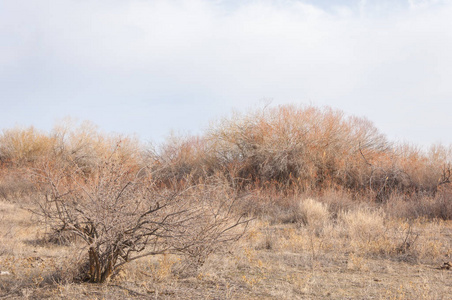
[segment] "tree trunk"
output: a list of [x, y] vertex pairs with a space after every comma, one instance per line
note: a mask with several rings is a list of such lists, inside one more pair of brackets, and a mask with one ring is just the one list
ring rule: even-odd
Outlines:
[[89, 275], [88, 273], [89, 282], [94, 283], [103, 283], [113, 274], [118, 256], [118, 250], [105, 256], [108, 257], [104, 260], [99, 258], [99, 254], [93, 246], [89, 250]]

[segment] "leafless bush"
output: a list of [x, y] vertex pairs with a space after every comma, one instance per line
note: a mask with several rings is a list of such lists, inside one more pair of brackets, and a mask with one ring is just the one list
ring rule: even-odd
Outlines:
[[27, 177], [23, 176], [17, 172], [11, 169], [8, 174], [4, 176], [0, 176], [0, 199], [4, 199], [10, 201], [15, 201], [19, 199], [23, 200], [24, 197], [30, 196], [35, 193], [36, 189], [35, 186]]
[[[205, 134], [198, 136], [180, 136], [172, 135], [161, 145], [155, 149], [145, 149], [135, 137], [121, 136], [121, 147], [115, 151], [130, 168], [139, 169], [146, 165], [155, 180], [170, 187], [173, 180], [183, 182], [188, 178], [195, 184], [213, 175], [220, 175], [234, 188], [243, 190], [258, 189], [286, 192], [293, 190], [321, 193], [326, 190], [338, 189], [370, 197], [381, 202], [387, 201], [393, 193], [410, 195], [421, 194], [434, 196], [440, 186], [451, 181], [452, 148], [434, 144], [427, 152], [410, 144], [392, 144], [368, 119], [344, 115], [342, 111], [324, 107], [286, 105], [275, 107], [268, 107], [245, 114], [237, 114], [214, 123]], [[31, 128], [16, 128], [3, 131], [0, 135], [0, 168], [41, 169], [49, 155], [66, 157], [88, 176], [115, 146], [117, 137], [100, 132], [97, 127], [87, 122], [77, 125], [63, 122], [47, 133]], [[142, 159], [142, 152], [147, 152], [146, 160]], [[3, 193], [9, 192], [5, 186]]]
[[[313, 107], [281, 106], [276, 108], [260, 111], [246, 115], [224, 120], [211, 128], [208, 137], [211, 147], [211, 153], [224, 166], [233, 167], [241, 184], [277, 182], [283, 188], [294, 186], [301, 187], [305, 190], [321, 189], [337, 185], [347, 188], [362, 189], [368, 187], [368, 174], [371, 169], [369, 164], [380, 159], [386, 154], [390, 146], [383, 135], [378, 132], [371, 122], [363, 118], [347, 117], [340, 111], [327, 108], [322, 109]], [[366, 160], [361, 157], [365, 154]]]
[[385, 204], [385, 208], [388, 213], [395, 217], [412, 219], [421, 218], [433, 219], [452, 220], [452, 188], [449, 186], [444, 186], [434, 195], [416, 195], [408, 197], [403, 197], [399, 195], [395, 195]]
[[0, 135], [0, 162], [4, 164], [9, 164], [22, 165], [32, 163], [44, 155], [52, 146], [53, 141], [49, 136], [33, 127], [27, 128], [17, 128], [6, 130]]
[[163, 183], [167, 183], [175, 180], [184, 181], [189, 179], [196, 183], [200, 180], [218, 172], [218, 170], [214, 167], [215, 163], [212, 156], [210, 156], [207, 142], [204, 138], [195, 136], [177, 136], [173, 134], [158, 148], [151, 147], [148, 149], [146, 157], [148, 166], [150, 166], [154, 179]]
[[[143, 166], [141, 158], [141, 145], [137, 139], [133, 136], [115, 135], [111, 135], [100, 132], [98, 128], [91, 123], [86, 121], [77, 126], [69, 121], [56, 125], [49, 135], [54, 141], [50, 155], [55, 157], [66, 156], [66, 160], [77, 166], [78, 170], [88, 175], [94, 169], [114, 150], [116, 158], [119, 163], [126, 164], [130, 168], [139, 168]], [[45, 160], [49, 155], [44, 155]]]
[[197, 263], [202, 263], [206, 256], [223, 244], [237, 239], [241, 236], [240, 225], [248, 223], [240, 217], [233, 218], [232, 209], [237, 197], [232, 191], [216, 183], [211, 182], [196, 186], [188, 185], [183, 188], [179, 185], [175, 189], [159, 188], [148, 173], [136, 169], [134, 164], [130, 165], [118, 150], [121, 145], [120, 141], [116, 148], [111, 150], [107, 157], [98, 160], [96, 167], [88, 173], [67, 155], [54, 156], [33, 171], [33, 178], [41, 185], [43, 195], [38, 213], [54, 231], [74, 233], [82, 242], [88, 254], [83, 279], [92, 282], [103, 282], [116, 272], [125, 263], [145, 256], [171, 252], [183, 253], [196, 258]]

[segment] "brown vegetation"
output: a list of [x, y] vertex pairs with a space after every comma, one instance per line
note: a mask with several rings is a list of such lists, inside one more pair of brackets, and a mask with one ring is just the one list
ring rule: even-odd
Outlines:
[[386, 201], [392, 193], [411, 195], [417, 194], [428, 195], [435, 195], [440, 185], [450, 183], [451, 158], [452, 150], [440, 145], [432, 146], [428, 152], [407, 144], [400, 145], [389, 142], [367, 119], [346, 116], [340, 111], [329, 108], [320, 108], [309, 106], [283, 106], [274, 108], [268, 108], [245, 115], [237, 114], [213, 124], [204, 137], [171, 138], [157, 151], [150, 152], [154, 163], [155, 178], [161, 180], [189, 174], [195, 179], [220, 172], [229, 180], [231, 185], [237, 188], [266, 189], [276, 188], [285, 192], [297, 190], [321, 192], [326, 189], [334, 188], [365, 195], [379, 201]]
[[[271, 298], [300, 299], [325, 298], [358, 298], [411, 299], [420, 295], [425, 299], [445, 299], [451, 292], [441, 272], [449, 271], [443, 266], [450, 260], [452, 237], [452, 189], [450, 185], [452, 148], [436, 144], [426, 151], [412, 145], [391, 143], [367, 119], [347, 116], [338, 110], [308, 106], [280, 106], [232, 116], [213, 124], [202, 137], [172, 137], [156, 148], [146, 147], [133, 137], [104, 134], [88, 122], [78, 126], [60, 124], [47, 134], [31, 127], [4, 130], [0, 137], [0, 228], [0, 272], [0, 297], [25, 297], [76, 298], [80, 292], [106, 298], [184, 298]], [[251, 219], [249, 230], [239, 242], [234, 244], [243, 234]], [[83, 281], [105, 284], [86, 286]], [[355, 281], [360, 288], [348, 285]]]

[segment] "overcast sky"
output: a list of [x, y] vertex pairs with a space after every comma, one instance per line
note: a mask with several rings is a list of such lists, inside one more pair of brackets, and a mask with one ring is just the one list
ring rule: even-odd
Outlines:
[[141, 139], [159, 142], [173, 129], [177, 132], [197, 134], [206, 128], [210, 121], [226, 115], [234, 109], [241, 111], [254, 107], [261, 107], [271, 99], [273, 105], [288, 103], [301, 103], [338, 108], [349, 114], [367, 117], [390, 138], [425, 145], [439, 142], [452, 144], [452, 1], [430, 0], [228, 0], [158, 1], [140, 0], [0, 0], [0, 129], [30, 125], [47, 130], [58, 120], [67, 116], [92, 121], [107, 132], [136, 133]]

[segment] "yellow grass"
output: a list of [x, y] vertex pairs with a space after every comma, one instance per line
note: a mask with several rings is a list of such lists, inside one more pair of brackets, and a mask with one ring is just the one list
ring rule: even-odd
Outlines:
[[379, 209], [358, 205], [334, 217], [328, 212], [328, 206], [314, 199], [300, 200], [299, 209], [307, 220], [289, 224], [273, 223], [258, 219], [253, 222], [246, 236], [223, 253], [212, 255], [198, 271], [181, 277], [175, 270], [180, 263], [180, 258], [173, 255], [156, 256], [136, 261], [127, 266], [108, 284], [100, 285], [72, 283], [70, 279], [79, 255], [73, 246], [56, 245], [43, 241], [44, 233], [34, 217], [26, 210], [13, 203], [0, 202], [0, 230], [0, 271], [7, 271], [11, 275], [0, 275], [0, 295], [10, 299], [39, 298], [62, 299], [156, 299], [368, 299], [450, 299], [452, 288], [450, 284], [450, 271], [438, 268], [446, 261], [450, 260], [452, 237], [452, 223], [448, 221], [430, 221], [421, 219], [409, 221], [392, 218]]

